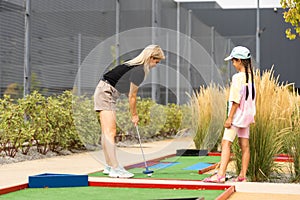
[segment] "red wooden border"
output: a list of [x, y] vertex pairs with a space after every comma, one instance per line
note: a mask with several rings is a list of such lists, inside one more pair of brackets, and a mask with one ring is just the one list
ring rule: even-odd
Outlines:
[[[287, 154], [279, 154], [274, 156], [274, 161], [277, 162], [293, 162], [293, 157]], [[217, 152], [210, 152], [209, 151], [208, 156], [221, 156], [221, 153]]]
[[235, 186], [231, 186], [231, 187], [225, 190], [225, 192], [224, 192], [215, 199], [217, 200], [225, 200], [229, 198], [236, 190], [235, 191]]
[[208, 156], [221, 156], [221, 153], [219, 152], [208, 152]]
[[198, 171], [198, 174], [202, 174], [214, 169], [218, 166], [219, 163], [216, 163], [210, 166], [205, 168]]
[[89, 186], [106, 187], [115, 187], [134, 188], [153, 188], [160, 189], [158, 188], [165, 189], [182, 189], [201, 190], [226, 190], [232, 187], [232, 185], [213, 185], [215, 184], [209, 185], [205, 185], [185, 184], [168, 184], [156, 183], [158, 184], [152, 183], [132, 183], [112, 182], [114, 181], [109, 182], [105, 182], [89, 181]]
[[[151, 162], [160, 161], [164, 159], [165, 159], [176, 156], [176, 154], [172, 154], [168, 155], [157, 158], [149, 160], [147, 160], [147, 162]], [[144, 162], [139, 162], [137, 163], [123, 167], [126, 169], [130, 169], [137, 165], [141, 163], [142, 163]]]
[[0, 189], [0, 195], [5, 194], [12, 192], [13, 192], [27, 188], [28, 188], [28, 183], [24, 183], [26, 184], [22, 184], [18, 185], [5, 188]]

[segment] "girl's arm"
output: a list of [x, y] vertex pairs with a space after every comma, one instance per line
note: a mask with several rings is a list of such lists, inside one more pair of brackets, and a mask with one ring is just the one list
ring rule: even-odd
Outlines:
[[233, 117], [235, 113], [239, 106], [239, 104], [235, 102], [234, 103], [233, 101], [232, 106], [227, 119], [224, 124], [225, 129], [226, 128], [230, 128], [232, 124]]
[[135, 126], [137, 126], [139, 119], [137, 112], [136, 106], [136, 102], [138, 90], [138, 86], [137, 86], [131, 82], [130, 84], [129, 99], [129, 104], [130, 112], [132, 117], [131, 119]]

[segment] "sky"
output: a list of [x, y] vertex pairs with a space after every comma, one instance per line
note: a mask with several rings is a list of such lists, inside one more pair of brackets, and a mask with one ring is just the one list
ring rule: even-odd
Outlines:
[[[217, 2], [221, 7], [225, 9], [238, 8], [257, 8], [257, 0], [174, 0], [177, 2]], [[277, 8], [281, 7], [280, 2], [280, 0], [260, 0], [259, 2], [260, 8]]]

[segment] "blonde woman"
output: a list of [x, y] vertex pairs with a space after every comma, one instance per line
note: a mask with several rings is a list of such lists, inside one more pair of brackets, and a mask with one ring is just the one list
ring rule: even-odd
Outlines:
[[136, 57], [122, 64], [117, 66], [103, 75], [103, 77], [97, 85], [94, 95], [94, 109], [99, 113], [102, 132], [101, 137], [101, 142], [106, 162], [106, 164], [103, 173], [109, 175], [109, 177], [118, 178], [130, 178], [135, 175], [125, 170], [119, 163], [117, 159], [115, 143], [116, 129], [116, 102], [121, 93], [125, 93], [128, 94], [129, 103], [129, 107], [131, 115], [131, 121], [135, 126], [139, 123], [139, 119], [136, 107], [137, 95], [139, 86], [145, 79], [151, 68], [155, 67], [160, 60], [165, 59], [162, 49], [157, 45], [149, 45]]

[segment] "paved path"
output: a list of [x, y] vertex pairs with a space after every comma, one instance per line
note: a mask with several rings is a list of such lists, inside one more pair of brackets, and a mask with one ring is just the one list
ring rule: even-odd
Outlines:
[[[60, 156], [38, 160], [26, 161], [17, 163], [2, 165], [0, 167], [0, 189], [21, 184], [28, 182], [28, 176], [44, 173], [57, 173], [80, 174], [86, 174], [98, 171], [103, 169], [103, 162], [104, 158], [102, 150], [96, 152], [75, 154], [67, 156]], [[288, 184], [266, 183], [259, 183], [250, 182], [246, 183], [225, 183], [228, 184], [235, 184], [237, 192], [230, 197], [230, 200], [241, 199], [245, 200], [250, 199], [270, 199], [274, 200], [281, 199], [300, 199], [300, 184]], [[175, 154], [177, 149], [184, 149], [193, 148], [193, 143], [191, 139], [185, 138], [175, 139], [142, 144], [145, 154], [147, 160], [156, 158], [171, 154]], [[139, 145], [136, 145], [129, 148], [119, 148], [117, 153], [120, 163], [125, 166], [141, 162], [143, 161]]]
[[[11, 186], [28, 182], [28, 176], [44, 173], [58, 173], [81, 174], [86, 174], [98, 171], [103, 170], [103, 166], [104, 156], [102, 151], [97, 151], [95, 152], [74, 154], [67, 156], [58, 156], [44, 159], [27, 161], [10, 164], [0, 165], [0, 189]], [[147, 160], [156, 158], [176, 153], [176, 149], [185, 149], [190, 148], [193, 144], [190, 139], [182, 138], [176, 139], [143, 144], [143, 149]], [[125, 166], [138, 163], [143, 161], [139, 145], [136, 145], [129, 148], [118, 148], [117, 156], [121, 164]]]

